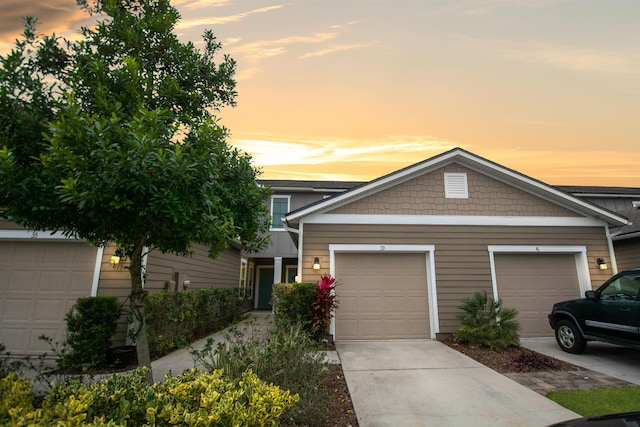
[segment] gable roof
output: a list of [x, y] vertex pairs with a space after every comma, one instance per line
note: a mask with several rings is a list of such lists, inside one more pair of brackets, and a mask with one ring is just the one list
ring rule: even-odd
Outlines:
[[602, 220], [613, 226], [622, 226], [628, 224], [627, 218], [609, 210], [573, 196], [559, 189], [474, 154], [461, 148], [456, 148], [358, 186], [324, 200], [319, 201], [288, 213], [285, 217], [286, 222], [291, 226], [297, 224], [302, 218], [314, 214], [322, 213], [364, 198], [448, 165], [455, 163], [473, 170], [580, 214], [597, 218]]
[[627, 225], [625, 225], [611, 229], [611, 236], [614, 241], [618, 240], [622, 240], [632, 238], [640, 237], [640, 207], [636, 207], [618, 212], [621, 214], [626, 216], [630, 221]]
[[361, 181], [330, 181], [308, 180], [271, 180], [261, 179], [257, 181], [259, 185], [271, 187], [276, 191], [305, 192], [316, 192], [331, 193], [342, 192], [364, 183], [366, 183]]

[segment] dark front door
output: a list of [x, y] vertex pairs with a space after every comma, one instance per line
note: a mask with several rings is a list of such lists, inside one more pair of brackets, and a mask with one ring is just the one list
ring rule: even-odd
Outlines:
[[271, 267], [260, 267], [258, 275], [258, 300], [257, 309], [272, 309], [271, 301], [272, 291], [272, 286], [274, 282], [274, 269]]

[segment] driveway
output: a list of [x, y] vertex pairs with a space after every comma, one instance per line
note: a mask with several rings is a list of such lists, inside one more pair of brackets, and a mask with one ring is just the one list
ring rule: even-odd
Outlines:
[[493, 426], [542, 426], [580, 416], [437, 341], [425, 340], [407, 340], [403, 341], [337, 341], [336, 346], [360, 426]]
[[556, 358], [590, 370], [602, 373], [631, 383], [640, 385], [640, 350], [622, 347], [600, 342], [588, 342], [585, 352], [577, 355], [564, 352], [559, 347], [553, 337], [546, 337], [544, 338], [521, 338], [521, 345], [542, 354], [548, 355]]

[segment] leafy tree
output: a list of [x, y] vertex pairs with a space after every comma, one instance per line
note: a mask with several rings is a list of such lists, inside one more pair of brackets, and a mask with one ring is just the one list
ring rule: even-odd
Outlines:
[[[204, 50], [179, 41], [173, 31], [180, 16], [168, 0], [77, 0], [82, 8], [98, 17], [95, 27], [83, 27], [81, 39], [73, 42], [35, 34], [36, 19], [27, 18], [24, 35], [9, 54], [0, 57], [0, 213], [4, 217], [35, 230], [59, 230], [97, 245], [114, 242], [123, 248], [130, 261], [132, 310], [144, 325], [142, 310], [143, 290], [142, 258], [146, 250], [156, 249], [181, 255], [189, 254], [193, 243], [208, 243], [212, 258], [227, 246], [228, 240], [239, 238], [248, 251], [260, 251], [267, 243], [268, 214], [264, 202], [269, 192], [255, 183], [259, 172], [251, 165], [251, 158], [226, 144], [227, 130], [219, 125], [214, 115], [222, 105], [235, 105], [235, 62], [226, 54], [219, 63], [214, 60], [221, 47], [210, 30], [204, 33]], [[140, 326], [137, 340], [139, 361], [150, 368], [146, 330]]]

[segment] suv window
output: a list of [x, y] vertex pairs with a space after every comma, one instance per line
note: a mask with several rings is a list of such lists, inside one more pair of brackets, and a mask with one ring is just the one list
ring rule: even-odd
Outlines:
[[622, 276], [611, 282], [605, 288], [600, 291], [600, 297], [604, 300], [639, 300], [640, 284], [640, 275], [632, 274]]

